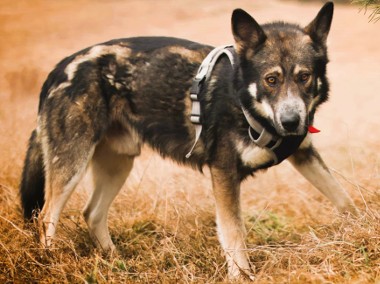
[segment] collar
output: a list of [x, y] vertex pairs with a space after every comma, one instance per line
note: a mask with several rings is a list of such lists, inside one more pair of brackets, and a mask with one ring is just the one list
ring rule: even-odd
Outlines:
[[268, 148], [272, 150], [273, 150], [278, 147], [281, 143], [282, 142], [282, 138], [276, 137], [269, 132], [256, 120], [251, 116], [247, 109], [246, 109], [242, 106], [241, 105], [243, 113], [248, 123], [249, 123], [248, 132], [250, 139], [261, 148]]

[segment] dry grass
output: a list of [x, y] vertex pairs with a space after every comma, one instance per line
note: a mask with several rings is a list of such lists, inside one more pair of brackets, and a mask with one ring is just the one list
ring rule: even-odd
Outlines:
[[[173, 163], [162, 161], [148, 151], [142, 158], [131, 181], [115, 202], [110, 215], [110, 231], [119, 253], [113, 256], [104, 255], [92, 244], [79, 209], [83, 207], [87, 194], [85, 181], [80, 187], [64, 212], [53, 249], [44, 249], [37, 244], [35, 224], [23, 224], [18, 202], [17, 189], [18, 178], [6, 178], [7, 174], [1, 176], [0, 225], [0, 282], [31, 282], [102, 283], [139, 282], [146, 283], [157, 282], [164, 283], [183, 282], [212, 283], [225, 281], [226, 268], [216, 235], [212, 201], [209, 188], [188, 194], [173, 188], [164, 189], [160, 188], [169, 184], [176, 185], [175, 176], [189, 173], [184, 169], [175, 170], [164, 182], [148, 177], [145, 169], [158, 166], [166, 170], [173, 167]], [[328, 203], [310, 199], [306, 209], [296, 193], [281, 194], [281, 184], [270, 182], [279, 196], [268, 206], [259, 201], [259, 205], [244, 209], [249, 245], [248, 252], [259, 283], [375, 283], [380, 281], [380, 233], [379, 196], [360, 187], [361, 194], [356, 193], [356, 204], [362, 204], [362, 216], [355, 218], [340, 216], [322, 206]], [[204, 204], [194, 202], [198, 197], [206, 200]], [[147, 197], [145, 192], [150, 192], [151, 196]]]
[[[174, 1], [167, 1], [165, 6], [152, 9], [149, 1], [92, 1], [90, 6], [87, 1], [32, 1], [4, 1], [0, 5], [0, 34], [3, 40], [0, 49], [0, 66], [4, 75], [0, 80], [0, 283], [115, 283], [188, 282], [205, 283], [226, 282], [226, 268], [215, 230], [213, 197], [207, 171], [205, 176], [162, 160], [148, 149], [137, 161], [130, 178], [111, 208], [109, 223], [111, 235], [118, 249], [118, 255], [111, 256], [103, 255], [92, 243], [80, 212], [87, 199], [89, 187], [88, 178], [82, 182], [64, 211], [53, 247], [47, 250], [38, 245], [35, 224], [24, 224], [19, 206], [18, 185], [28, 136], [35, 125], [38, 91], [49, 69], [63, 56], [90, 44], [114, 37], [142, 34], [166, 34], [219, 44], [230, 42], [220, 24], [230, 17], [231, 10], [237, 5], [230, 1], [203, 1], [183, 6]], [[378, 51], [380, 41], [375, 28], [359, 22], [355, 7], [338, 7], [332, 35], [332, 60], [329, 71], [333, 84], [334, 96], [319, 114], [317, 127], [324, 129], [315, 141], [329, 164], [334, 166], [333, 173], [349, 191], [361, 211], [361, 216], [357, 218], [337, 215], [327, 200], [285, 164], [281, 165], [245, 182], [242, 189], [243, 210], [248, 234], [248, 252], [259, 283], [380, 283], [380, 175], [378, 113], [379, 100], [374, 97], [379, 88]], [[259, 19], [305, 16], [309, 20], [320, 7], [278, 2], [239, 0], [242, 7], [257, 14]], [[138, 11], [132, 16], [125, 18], [124, 11]], [[104, 20], [112, 18], [111, 25], [104, 25]], [[208, 33], [200, 34], [197, 30], [209, 29]], [[352, 37], [360, 34], [360, 44]], [[167, 16], [160, 17], [159, 10]], [[349, 33], [345, 32], [349, 21]], [[145, 14], [151, 15], [148, 22]]]
[[364, 11], [364, 14], [368, 14], [366, 13], [369, 12], [369, 16], [368, 17], [369, 21], [372, 21], [377, 22], [380, 18], [380, 1], [378, 0], [354, 0], [351, 2], [360, 5]]

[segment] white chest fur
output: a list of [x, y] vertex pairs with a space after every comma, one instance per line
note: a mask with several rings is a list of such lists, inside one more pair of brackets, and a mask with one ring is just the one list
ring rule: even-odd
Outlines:
[[275, 160], [273, 152], [265, 148], [261, 148], [256, 145], [252, 143], [247, 144], [242, 142], [243, 141], [239, 141], [237, 144], [237, 150], [244, 165], [247, 166], [254, 168], [258, 168], [270, 162]]

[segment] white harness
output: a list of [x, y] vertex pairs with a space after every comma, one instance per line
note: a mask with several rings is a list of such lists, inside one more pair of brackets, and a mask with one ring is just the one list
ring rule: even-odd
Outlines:
[[202, 130], [202, 125], [200, 120], [201, 114], [201, 110], [199, 98], [198, 96], [203, 83], [210, 78], [213, 68], [215, 64], [218, 59], [222, 54], [226, 54], [230, 61], [232, 66], [234, 66], [234, 57], [232, 53], [229, 49], [234, 47], [231, 45], [225, 45], [217, 47], [210, 52], [203, 61], [194, 79], [190, 92], [190, 96], [192, 103], [192, 107], [190, 119], [195, 127], [195, 141], [193, 145], [188, 154], [186, 154], [186, 158], [190, 157], [200, 137]]
[[[192, 103], [192, 107], [190, 119], [195, 127], [195, 141], [190, 151], [186, 154], [186, 158], [190, 157], [200, 137], [202, 130], [200, 101], [198, 96], [204, 82], [209, 79], [213, 70], [215, 64], [221, 55], [226, 54], [232, 66], [234, 67], [234, 56], [231, 50], [233, 50], [233, 45], [225, 45], [217, 47], [210, 52], [203, 61], [193, 81], [190, 91], [190, 96]], [[250, 126], [248, 129], [248, 133], [251, 140], [257, 145], [262, 148], [267, 148], [272, 151], [278, 147], [281, 144], [282, 140], [275, 137], [270, 133], [257, 121], [252, 117], [246, 109], [242, 105], [242, 109], [245, 117]], [[252, 134], [252, 129], [260, 135], [256, 140]], [[269, 143], [272, 145], [268, 148]]]

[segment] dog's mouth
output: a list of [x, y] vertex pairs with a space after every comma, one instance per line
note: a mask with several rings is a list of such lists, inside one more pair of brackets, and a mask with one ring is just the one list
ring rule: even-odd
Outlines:
[[296, 121], [286, 121], [284, 124], [280, 122], [281, 123], [275, 123], [274, 126], [277, 133], [281, 136], [301, 136], [306, 134], [308, 130], [308, 127], [305, 125], [301, 125], [299, 124], [297, 125]]
[[298, 112], [293, 109], [290, 111], [276, 112], [274, 118], [273, 125], [277, 133], [281, 136], [301, 136], [306, 134], [308, 130], [307, 120], [307, 116], [302, 112]]
[[289, 97], [285, 99], [274, 104], [271, 104], [268, 99], [264, 99], [259, 102], [256, 101], [254, 105], [255, 112], [262, 116], [274, 129], [276, 133], [280, 136], [301, 136], [306, 134], [308, 130], [307, 119], [308, 115], [306, 106], [303, 100], [299, 98], [295, 97]]
[[274, 110], [274, 114], [273, 118], [275, 127], [277, 132], [282, 136], [306, 135], [307, 131], [307, 115], [306, 106], [304, 102], [300, 99], [296, 98], [288, 98], [282, 102], [278, 105], [277, 109]]

